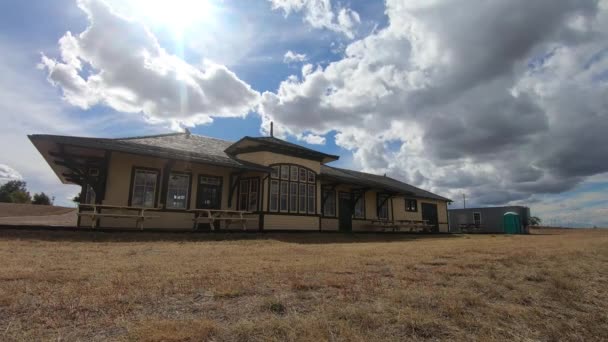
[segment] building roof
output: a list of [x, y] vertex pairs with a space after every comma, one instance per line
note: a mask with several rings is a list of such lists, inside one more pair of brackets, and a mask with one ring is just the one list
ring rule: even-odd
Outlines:
[[227, 148], [226, 153], [233, 155], [250, 152], [261, 151], [266, 151], [277, 152], [307, 159], [317, 160], [323, 163], [338, 160], [339, 156], [327, 154], [319, 151], [314, 150], [283, 140], [273, 137], [254, 137], [246, 136], [241, 139]]
[[57, 144], [70, 145], [89, 148], [108, 150], [181, 160], [234, 168], [251, 170], [268, 171], [269, 167], [236, 159], [228, 155], [224, 151], [233, 142], [186, 133], [173, 133], [169, 134], [114, 139], [106, 138], [78, 137], [53, 135], [29, 135], [31, 141], [49, 140]]
[[[208, 164], [239, 169], [267, 172], [271, 171], [270, 167], [249, 162], [235, 158], [236, 154], [254, 150], [268, 150], [302, 157], [317, 160], [322, 163], [339, 159], [339, 157], [306, 148], [289, 142], [272, 137], [244, 137], [235, 143], [220, 139], [191, 134], [187, 132], [123, 138], [107, 138], [81, 137], [54, 135], [30, 135], [29, 138], [46, 158], [49, 151], [43, 151], [41, 146], [38, 142], [49, 142], [54, 146], [64, 145], [82, 147], [97, 150], [107, 150]], [[410, 196], [449, 201], [448, 199], [389, 177], [323, 165], [321, 165], [320, 178], [363, 187], [379, 189]], [[52, 165], [52, 158], [46, 160]], [[45, 145], [47, 149], [53, 149]], [[59, 171], [58, 176], [62, 177]]]
[[449, 199], [411, 185], [386, 176], [377, 175], [369, 173], [362, 172], [322, 165], [321, 168], [321, 178], [332, 179], [348, 184], [359, 185], [364, 187], [379, 188], [384, 189], [401, 194], [412, 196], [447, 201], [452, 201]]

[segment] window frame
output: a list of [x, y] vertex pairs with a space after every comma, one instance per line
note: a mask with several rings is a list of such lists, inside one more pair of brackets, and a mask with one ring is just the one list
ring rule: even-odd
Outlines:
[[[353, 207], [353, 219], [358, 219], [365, 220], [366, 218], [366, 209], [365, 196], [365, 192], [358, 192], [356, 191], [351, 193], [351, 198], [352, 198], [357, 195], [361, 194], [361, 195]], [[362, 216], [357, 216], [356, 213], [356, 208], [358, 203], [359, 203], [363, 206], [362, 211]]]
[[[322, 204], [321, 213], [322, 217], [335, 218], [337, 217], [337, 194], [335, 189], [328, 188], [324, 187], [322, 187], [322, 192], [321, 190], [322, 197], [320, 198], [326, 198], [325, 203]], [[326, 207], [324, 207], [328, 204], [328, 200], [331, 198], [333, 201], [333, 215], [328, 215], [326, 211]], [[326, 197], [326, 193], [330, 193], [330, 195]]]
[[[269, 165], [273, 170], [268, 177], [268, 197], [267, 212], [273, 214], [289, 214], [303, 216], [319, 216], [317, 213], [317, 182], [318, 174], [314, 171], [302, 165], [290, 163], [277, 163]], [[278, 182], [278, 196], [277, 206], [273, 208], [271, 190], [273, 182]], [[287, 200], [287, 204], [286, 208], [281, 208], [281, 202], [286, 196]], [[287, 171], [287, 175], [281, 173], [285, 168]], [[280, 184], [287, 183], [286, 187]], [[295, 189], [292, 184], [296, 184]], [[295, 196], [295, 200], [291, 198]], [[279, 170], [278, 175], [276, 170]], [[312, 186], [314, 191], [310, 188]], [[311, 206], [308, 204], [315, 204]]]
[[[269, 184], [269, 194], [268, 199], [269, 197], [268, 210], [270, 212], [279, 212], [280, 188], [280, 180], [278, 179], [270, 179]], [[273, 210], [272, 207], [273, 201], [271, 196], [276, 195], [276, 201], [275, 206], [276, 204], [276, 209]], [[276, 185], [276, 193], [273, 194], [272, 190], [273, 188], [273, 183], [277, 184]]]
[[[406, 212], [418, 212], [418, 203], [417, 199], [405, 198], [404, 199], [404, 203], [405, 201], [404, 208]], [[409, 204], [414, 203], [413, 209], [412, 211], [412, 207], [408, 204], [409, 202]]]
[[[260, 212], [260, 184], [261, 182], [259, 177], [248, 177], [246, 178], [242, 178], [239, 180], [237, 198], [237, 204], [236, 206], [237, 210], [242, 210], [252, 212]], [[254, 197], [256, 201], [256, 209], [252, 211], [251, 205], [251, 201]], [[247, 189], [245, 193], [242, 187], [245, 182]], [[243, 207], [243, 196], [246, 195], [246, 201]], [[253, 191], [254, 184], [257, 184], [257, 191]]]
[[[188, 172], [174, 171], [169, 172], [169, 177], [167, 183], [167, 191], [164, 206], [165, 204], [165, 209], [172, 210], [188, 210], [191, 204], [192, 188], [192, 174]], [[188, 177], [186, 198], [185, 208], [170, 207], [168, 206], [169, 200], [169, 193], [170, 187], [169, 183], [171, 179], [172, 174], [175, 174]]]
[[[388, 203], [388, 199], [390, 199], [390, 194], [382, 193], [377, 193], [376, 198], [376, 215], [378, 219], [381, 219], [388, 220], [388, 219], [390, 215]], [[383, 200], [385, 196], [386, 197], [386, 201], [384, 201], [384, 203], [383, 207], [386, 206], [386, 217], [384, 217], [380, 216], [381, 210], [382, 207], [378, 207], [381, 201], [381, 197]]]
[[[481, 212], [473, 212], [473, 222], [476, 227], [482, 226], [481, 225], [482, 223], [482, 219]], [[478, 223], [475, 217], [477, 214], [479, 217]]]
[[159, 186], [161, 183], [161, 170], [157, 168], [142, 167], [138, 166], [133, 166], [131, 174], [131, 180], [130, 184], [128, 202], [128, 206], [133, 206], [133, 196], [135, 189], [135, 178], [137, 171], [152, 172], [156, 173], [156, 178], [154, 199], [154, 203], [152, 207], [139, 206], [137, 207], [152, 208], [156, 208], [158, 204], [159, 200], [160, 191]]

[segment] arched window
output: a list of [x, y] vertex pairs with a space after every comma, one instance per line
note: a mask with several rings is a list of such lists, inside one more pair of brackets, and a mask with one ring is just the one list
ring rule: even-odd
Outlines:
[[301, 166], [289, 164], [278, 164], [270, 166], [273, 168], [271, 175], [270, 184], [269, 212], [277, 212], [305, 214], [316, 214], [316, 173], [309, 169]]

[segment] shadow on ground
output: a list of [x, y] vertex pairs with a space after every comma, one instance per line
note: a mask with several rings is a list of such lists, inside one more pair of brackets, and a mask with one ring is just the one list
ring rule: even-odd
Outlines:
[[218, 232], [197, 232], [189, 231], [171, 232], [100, 230], [95, 231], [72, 228], [26, 227], [11, 227], [5, 226], [0, 228], [0, 239], [11, 240], [65, 241], [80, 242], [139, 242], [162, 241], [233, 241], [272, 240], [290, 243], [305, 244], [361, 243], [376, 242], [391, 242], [436, 239], [457, 238], [461, 235], [441, 234], [426, 234], [397, 232], [351, 233], [329, 232], [237, 232], [232, 231]]

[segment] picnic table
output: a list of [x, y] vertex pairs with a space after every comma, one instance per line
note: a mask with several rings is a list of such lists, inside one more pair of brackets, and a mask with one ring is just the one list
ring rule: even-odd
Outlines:
[[[134, 219], [136, 223], [136, 228], [144, 230], [144, 221], [147, 219], [161, 217], [159, 216], [154, 216], [146, 215], [146, 211], [150, 211], [159, 210], [160, 208], [139, 207], [129, 206], [106, 205], [96, 204], [80, 204], [78, 214], [79, 217], [89, 217], [91, 220], [91, 228], [94, 229], [98, 227], [98, 219], [103, 217], [116, 218], [123, 218]], [[82, 211], [81, 208], [88, 208], [93, 209], [88, 211]], [[113, 212], [103, 212], [104, 209], [110, 210]]]
[[378, 225], [384, 229], [391, 229], [394, 231], [398, 231], [402, 228], [409, 228], [410, 233], [411, 232], [419, 229], [423, 231], [426, 231], [430, 229], [431, 225], [429, 225], [428, 220], [400, 220], [378, 219], [374, 219], [370, 220], [372, 226]]
[[[224, 222], [227, 229], [231, 223], [240, 223], [243, 230], [247, 230], [247, 221], [253, 221], [258, 219], [245, 217], [243, 216], [252, 214], [251, 212], [235, 210], [204, 209], [191, 209], [189, 211], [194, 213], [194, 229], [197, 229], [199, 223], [208, 223], [212, 231], [219, 230], [220, 222]], [[216, 222], [218, 225], [216, 228]]]
[[419, 230], [424, 231], [424, 232], [429, 231], [432, 226], [429, 224], [428, 220], [396, 220], [399, 224], [398, 229], [402, 227], [405, 228], [409, 228], [410, 233], [411, 232], [415, 230]]

